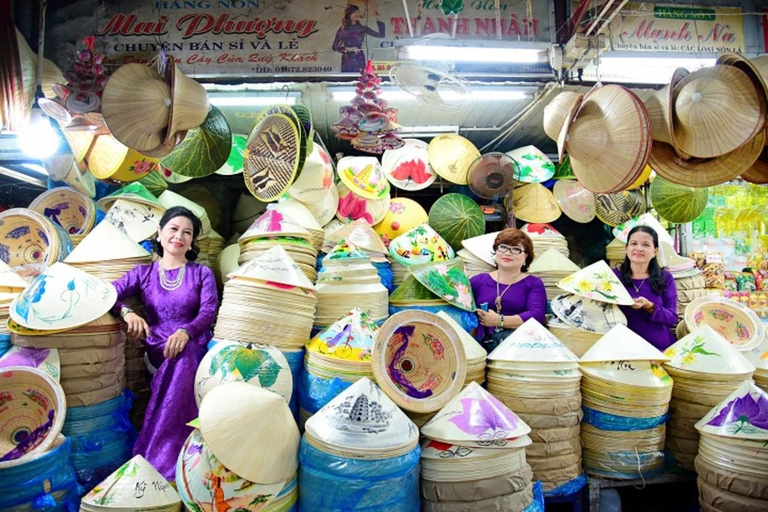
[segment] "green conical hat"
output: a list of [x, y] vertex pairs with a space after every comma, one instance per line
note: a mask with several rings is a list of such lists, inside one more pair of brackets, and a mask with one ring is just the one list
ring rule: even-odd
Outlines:
[[390, 304], [405, 303], [434, 302], [447, 303], [431, 292], [428, 288], [423, 285], [413, 276], [409, 274], [392, 294], [389, 300]]
[[222, 167], [227, 160], [232, 146], [232, 136], [230, 127], [222, 112], [218, 108], [212, 106], [203, 124], [191, 130], [180, 144], [169, 154], [160, 160], [161, 166], [179, 175], [194, 178], [204, 177], [212, 174]]
[[563, 159], [559, 163], [555, 165], [555, 173], [551, 179], [568, 179], [575, 180], [576, 178], [573, 172], [570, 162], [569, 156], [565, 155]]
[[162, 209], [164, 211], [166, 209], [150, 191], [140, 182], [132, 182], [111, 194], [102, 198], [96, 203], [98, 208], [105, 213], [109, 210], [116, 200], [122, 199]]
[[165, 178], [162, 176], [161, 172], [156, 169], [138, 181], [142, 184], [156, 197], [163, 193], [168, 188], [168, 184]]

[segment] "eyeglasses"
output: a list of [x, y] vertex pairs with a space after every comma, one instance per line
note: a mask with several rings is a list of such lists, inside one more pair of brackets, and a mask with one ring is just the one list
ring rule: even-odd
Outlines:
[[503, 253], [515, 255], [520, 255], [526, 252], [525, 250], [519, 247], [514, 247], [502, 244], [497, 247], [497, 253]]

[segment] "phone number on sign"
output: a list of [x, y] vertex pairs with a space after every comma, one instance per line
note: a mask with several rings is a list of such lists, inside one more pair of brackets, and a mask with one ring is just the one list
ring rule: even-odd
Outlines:
[[334, 67], [328, 66], [275, 66], [275, 73], [304, 73], [309, 72], [313, 73], [324, 72], [332, 72]]

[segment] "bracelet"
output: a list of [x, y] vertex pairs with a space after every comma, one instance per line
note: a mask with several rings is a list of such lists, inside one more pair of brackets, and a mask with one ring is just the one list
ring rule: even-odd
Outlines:
[[123, 319], [124, 319], [127, 314], [134, 313], [134, 311], [130, 308], [126, 306], [123, 306], [120, 311], [120, 318]]
[[504, 318], [502, 314], [500, 314], [499, 317], [498, 329], [502, 329], [503, 327]]

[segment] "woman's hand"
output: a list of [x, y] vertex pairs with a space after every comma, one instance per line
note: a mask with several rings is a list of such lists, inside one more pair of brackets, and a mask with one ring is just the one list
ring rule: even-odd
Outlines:
[[478, 316], [481, 325], [488, 327], [497, 327], [499, 320], [499, 314], [493, 311], [485, 311], [479, 308], [476, 312]]
[[164, 356], [168, 359], [172, 359], [182, 352], [189, 340], [189, 336], [184, 330], [178, 330], [168, 338], [164, 350]]
[[655, 304], [644, 297], [638, 297], [634, 299], [634, 303], [631, 307], [634, 309], [642, 309], [647, 312], [652, 313], [655, 307]]
[[142, 317], [133, 312], [130, 312], [125, 315], [123, 319], [127, 325], [127, 334], [133, 338], [139, 338], [143, 332], [145, 337], [149, 337], [150, 331], [148, 324]]

